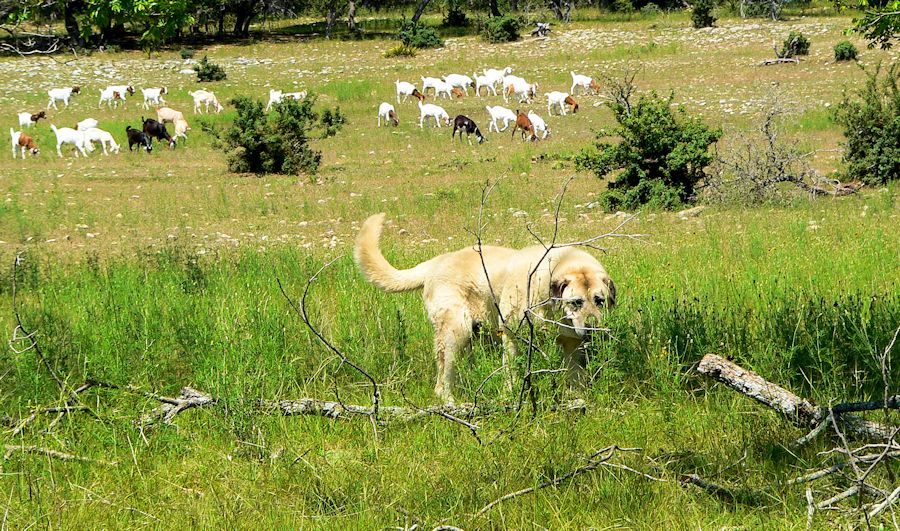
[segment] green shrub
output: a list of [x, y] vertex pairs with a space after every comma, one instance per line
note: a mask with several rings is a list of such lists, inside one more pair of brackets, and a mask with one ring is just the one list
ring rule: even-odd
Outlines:
[[463, 9], [465, 6], [460, 2], [451, 0], [448, 4], [448, 10], [443, 20], [443, 25], [449, 27], [464, 27], [468, 25], [469, 21]]
[[850, 179], [859, 180], [870, 185], [878, 185], [895, 180], [900, 179], [900, 89], [900, 66], [896, 63], [892, 64], [882, 79], [882, 67], [880, 62], [872, 72], [866, 71], [867, 75], [865, 86], [850, 96], [846, 96], [836, 109], [835, 118], [838, 123], [843, 126], [846, 140], [843, 160], [847, 164], [846, 173]]
[[339, 109], [325, 112], [321, 119], [313, 109], [315, 97], [308, 97], [302, 101], [286, 99], [274, 106], [274, 112], [268, 115], [263, 111], [263, 102], [247, 97], [238, 97], [231, 101], [238, 113], [232, 126], [219, 137], [214, 145], [226, 151], [229, 170], [238, 173], [253, 173], [302, 174], [315, 175], [321, 162], [321, 152], [312, 149], [309, 145], [310, 132], [317, 127], [323, 127], [322, 137], [334, 135], [346, 121]]
[[640, 12], [642, 16], [651, 17], [659, 15], [662, 12], [660, 8], [657, 4], [650, 2], [641, 8]]
[[853, 44], [845, 40], [836, 44], [834, 48], [834, 53], [835, 61], [857, 61], [858, 50]]
[[437, 34], [436, 29], [417, 23], [407, 23], [402, 27], [398, 36], [402, 43], [410, 47], [422, 49], [425, 48], [435, 48], [443, 46], [443, 42]]
[[401, 57], [416, 57], [416, 48], [402, 43], [384, 53], [384, 58]]
[[193, 58], [196, 52], [192, 49], [184, 48], [179, 49], [179, 54], [182, 59], [189, 59]]
[[695, 0], [692, 11], [691, 16], [693, 27], [699, 29], [699, 28], [712, 27], [716, 21], [716, 17], [712, 14], [715, 4], [713, 0]]
[[226, 74], [223, 68], [217, 64], [210, 63], [207, 56], [204, 56], [198, 64], [194, 65], [193, 69], [197, 72], [199, 82], [215, 81], [219, 81], [226, 78]]
[[625, 14], [630, 14], [634, 12], [635, 8], [632, 0], [614, 0], [611, 7], [612, 11]]
[[[664, 98], [654, 92], [642, 96], [632, 105], [625, 96], [609, 103], [618, 124], [614, 133], [622, 138], [619, 143], [598, 142], [595, 149], [582, 151], [576, 159], [578, 167], [591, 170], [600, 178], [621, 170], [608, 185], [608, 190], [601, 195], [600, 201], [607, 210], [613, 211], [621, 209], [633, 210], [645, 205], [658, 208], [673, 209], [693, 200], [695, 186], [704, 176], [704, 169], [714, 159], [708, 148], [721, 137], [721, 129], [711, 129], [698, 118], [688, 117], [682, 106], [673, 111], [672, 102], [674, 95]], [[602, 131], [598, 136], [606, 136]]]
[[499, 17], [492, 17], [486, 20], [482, 29], [482, 37], [487, 41], [493, 43], [511, 42], [519, 39], [520, 23], [516, 17], [507, 15]]
[[789, 35], [785, 40], [779, 56], [785, 58], [790, 58], [803, 55], [809, 55], [810, 43], [809, 39], [799, 32], [791, 31]]

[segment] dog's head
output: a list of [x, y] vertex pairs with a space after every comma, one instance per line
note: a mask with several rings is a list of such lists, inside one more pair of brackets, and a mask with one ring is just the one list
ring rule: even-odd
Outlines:
[[602, 310], [612, 308], [616, 301], [616, 287], [612, 280], [602, 267], [581, 267], [560, 272], [554, 275], [550, 285], [552, 297], [557, 301], [564, 316], [561, 322], [571, 326], [571, 332], [580, 337], [584, 337], [590, 327], [588, 323], [592, 320], [596, 322], [600, 320]]

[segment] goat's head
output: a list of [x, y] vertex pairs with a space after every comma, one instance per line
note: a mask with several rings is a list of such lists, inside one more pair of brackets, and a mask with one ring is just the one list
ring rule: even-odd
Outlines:
[[564, 101], [564, 103], [572, 106], [572, 112], [575, 113], [578, 111], [579, 107], [578, 103], [571, 96], [567, 96]]
[[457, 87], [453, 87], [451, 91], [454, 96], [458, 99], [459, 99], [463, 98], [464, 94], [462, 90]]
[[167, 87], [162, 87], [160, 93], [161, 94], [168, 94]]
[[589, 85], [591, 90], [595, 92], [600, 92], [601, 88], [599, 84], [593, 79], [591, 79]]
[[80, 93], [81, 89], [81, 87], [77, 85], [72, 87], [71, 92], [72, 94], [76, 94]]
[[420, 92], [416, 89], [414, 87], [412, 94], [415, 97], [421, 102], [425, 101], [425, 96]]
[[389, 114], [389, 118], [395, 127], [399, 125], [399, 120], [397, 115], [395, 111], [390, 109]]
[[134, 95], [135, 91], [134, 87], [130, 85], [128, 85], [126, 89], [126, 92], [130, 95]]
[[32, 122], [36, 122], [42, 118], [46, 118], [46, 114], [44, 110], [32, 115], [31, 114], [30, 118]]

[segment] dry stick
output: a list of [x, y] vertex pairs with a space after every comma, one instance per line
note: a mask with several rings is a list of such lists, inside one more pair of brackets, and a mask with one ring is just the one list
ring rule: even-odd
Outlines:
[[807, 487], [805, 494], [807, 503], [807, 529], [811, 529], [813, 524], [814, 514], [816, 509], [811, 488]]
[[421, 412], [425, 412], [434, 414], [458, 424], [459, 424], [469, 429], [474, 438], [478, 441], [479, 445], [483, 446], [483, 443], [478, 434], [478, 426], [456, 417], [445, 412], [441, 409], [432, 409], [431, 411], [427, 411], [415, 404], [407, 398], [403, 386], [400, 390], [402, 398], [412, 407]]
[[110, 466], [116, 466], [118, 462], [99, 460], [79, 456], [41, 447], [30, 445], [3, 445], [6, 452], [4, 459], [9, 459], [10, 455], [15, 452], [19, 452], [43, 455], [56, 459], [67, 461], [78, 461]]
[[336, 257], [324, 265], [313, 275], [308, 279], [302, 296], [299, 308], [286, 292], [279, 277], [276, 272], [275, 279], [282, 294], [295, 312], [303, 321], [310, 330], [328, 349], [341, 358], [342, 362], [347, 364], [361, 374], [370, 381], [373, 389], [373, 416], [377, 420], [379, 412], [380, 396], [379, 388], [377, 383], [371, 375], [351, 360], [324, 337], [315, 327], [312, 323], [308, 315], [306, 303], [308, 294], [311, 287], [319, 275], [327, 268], [335, 262], [338, 258]]
[[897, 487], [884, 501], [874, 506], [872, 510], [867, 514], [870, 519], [875, 517], [891, 505], [900, 498], [900, 487]]
[[683, 485], [691, 485], [699, 487], [717, 496], [733, 501], [737, 499], [737, 495], [730, 489], [721, 485], [704, 479], [696, 474], [687, 474], [679, 477], [679, 482]]

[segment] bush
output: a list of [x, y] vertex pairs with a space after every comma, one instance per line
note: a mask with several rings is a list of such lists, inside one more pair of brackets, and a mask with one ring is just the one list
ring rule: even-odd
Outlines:
[[[658, 208], [673, 209], [693, 199], [695, 186], [705, 175], [704, 168], [714, 160], [708, 148], [721, 137], [721, 129], [711, 129], [698, 118], [689, 118], [681, 106], [675, 111], [671, 106], [674, 94], [665, 99], [654, 93], [642, 95], [636, 104], [631, 104], [627, 95], [609, 103], [618, 124], [614, 133], [623, 139], [619, 143], [597, 142], [596, 149], [582, 151], [575, 160], [579, 167], [591, 170], [601, 178], [621, 169], [599, 200], [607, 210], [633, 210], [645, 205]], [[598, 136], [607, 136], [602, 131]]]
[[629, 14], [633, 13], [635, 10], [632, 0], [614, 0], [611, 7], [611, 10], [618, 13]]
[[413, 23], [407, 23], [402, 27], [398, 36], [404, 45], [415, 48], [435, 48], [443, 46], [443, 42], [433, 28], [421, 24]]
[[809, 55], [810, 43], [809, 39], [799, 32], [791, 31], [789, 35], [785, 40], [779, 56], [783, 58], [790, 58], [803, 55]]
[[519, 39], [520, 23], [516, 17], [506, 15], [499, 17], [492, 17], [486, 20], [482, 29], [482, 37], [487, 41], [493, 43], [512, 42]]
[[834, 46], [834, 53], [835, 61], [857, 61], [858, 50], [853, 44], [848, 41], [841, 41]]
[[695, 0], [691, 16], [693, 27], [699, 29], [699, 28], [712, 27], [716, 21], [716, 17], [712, 14], [715, 4], [713, 0]]
[[180, 57], [185, 60], [193, 58], [196, 52], [192, 49], [184, 48], [180, 48], [179, 53]]
[[401, 57], [416, 57], [416, 48], [401, 43], [384, 53], [384, 58]]
[[641, 15], [647, 17], [652, 17], [661, 14], [661, 8], [656, 4], [651, 2], [642, 7], [640, 10]]
[[248, 97], [238, 97], [231, 101], [237, 111], [237, 116], [232, 126], [221, 135], [214, 145], [226, 151], [229, 170], [238, 173], [316, 174], [321, 161], [321, 152], [311, 149], [309, 143], [310, 132], [317, 126], [324, 126], [323, 137], [335, 134], [345, 122], [344, 115], [337, 109], [325, 112], [321, 120], [313, 108], [315, 97], [308, 97], [302, 101], [286, 99], [274, 106], [275, 112], [267, 116], [262, 102]]
[[469, 22], [464, 11], [462, 10], [465, 6], [460, 2], [451, 0], [448, 4], [448, 10], [443, 20], [443, 25], [449, 27], [463, 27], [468, 26]]
[[847, 164], [846, 173], [850, 179], [859, 180], [870, 185], [880, 185], [900, 178], [900, 92], [897, 87], [900, 86], [900, 65], [893, 63], [882, 79], [882, 67], [880, 62], [872, 72], [866, 71], [867, 75], [866, 85], [851, 96], [846, 96], [836, 109], [835, 118], [838, 123], [843, 126], [846, 139], [843, 160]]
[[207, 56], [204, 56], [198, 64], [194, 65], [193, 69], [197, 72], [199, 82], [215, 81], [219, 81], [226, 78], [226, 74], [223, 68], [217, 64], [210, 63]]

